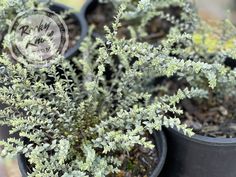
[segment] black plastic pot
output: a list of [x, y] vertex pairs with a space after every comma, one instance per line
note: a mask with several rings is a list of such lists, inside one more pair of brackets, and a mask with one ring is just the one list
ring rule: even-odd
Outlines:
[[[72, 48], [68, 49], [66, 53], [64, 55], [66, 59], [70, 59], [71, 58], [77, 54], [78, 54], [80, 45], [83, 40], [86, 36], [88, 31], [88, 27], [87, 23], [85, 19], [85, 15], [84, 10], [83, 10], [78, 13], [74, 13], [70, 14], [71, 16], [71, 18], [75, 19], [75, 21], [80, 27], [81, 32], [80, 33], [80, 38]], [[70, 8], [64, 5], [58, 3], [54, 3], [51, 7], [50, 5], [50, 10], [51, 10], [59, 14], [59, 13], [70, 9]], [[9, 127], [5, 126], [0, 126], [0, 140], [5, 140], [9, 137], [16, 137], [16, 135], [10, 136], [9, 135]], [[0, 110], [2, 106], [3, 105], [0, 105]]]
[[8, 137], [10, 137], [9, 132], [9, 127], [5, 126], [0, 126], [0, 140], [7, 140]]
[[[83, 40], [86, 36], [88, 31], [88, 25], [85, 19], [84, 11], [83, 10], [78, 13], [74, 13], [70, 14], [71, 18], [75, 19], [76, 22], [79, 27], [80, 25], [80, 36], [79, 40], [77, 40], [75, 45], [71, 48], [69, 48], [65, 54], [64, 53], [65, 58], [71, 58], [77, 54], [78, 54], [80, 45]], [[53, 12], [59, 13], [71, 9], [63, 4], [55, 3], [51, 6], [50, 5], [50, 10], [55, 11]]]
[[[6, 141], [9, 137], [13, 138], [17, 138], [18, 136], [18, 134], [16, 133], [12, 135], [10, 135], [9, 131], [9, 127], [5, 125], [4, 126], [0, 126], [0, 140], [2, 140]], [[0, 103], [0, 110], [6, 109], [5, 108], [6, 106], [5, 105]]]
[[182, 133], [174, 129], [165, 129], [167, 139], [168, 151], [167, 156], [167, 160], [161, 177], [236, 177], [236, 138], [229, 139], [219, 138], [212, 138], [196, 135], [191, 138], [186, 136]]
[[[6, 140], [7, 138], [8, 136], [9, 138], [9, 128], [6, 126], [0, 126], [0, 140]], [[0, 110], [4, 109], [6, 107], [4, 105], [0, 103]]]
[[[162, 170], [165, 163], [166, 158], [167, 150], [166, 138], [163, 132], [154, 132], [154, 138], [156, 147], [159, 153], [159, 161], [158, 165], [155, 169], [150, 177], [158, 177]], [[20, 171], [22, 175], [22, 177], [27, 177], [27, 172], [31, 171], [30, 170], [29, 166], [27, 165], [27, 161], [25, 157], [22, 155], [18, 155], [18, 162]]]
[[235, 59], [230, 58], [226, 58], [224, 65], [225, 63], [225, 65], [230, 67], [232, 69], [236, 68], [236, 63]]
[[160, 174], [162, 170], [166, 160], [167, 150], [167, 145], [166, 138], [163, 132], [154, 132], [154, 138], [156, 147], [159, 153], [159, 157], [160, 156], [158, 165], [155, 169], [150, 177], [158, 177]]

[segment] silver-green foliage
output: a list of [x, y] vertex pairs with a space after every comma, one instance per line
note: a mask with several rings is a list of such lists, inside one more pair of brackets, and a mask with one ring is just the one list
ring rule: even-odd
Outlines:
[[[191, 37], [190, 40], [186, 39], [180, 39], [176, 44], [174, 50], [168, 50], [169, 55], [173, 55], [186, 63], [194, 61], [194, 62], [199, 63], [193, 67], [196, 69], [202, 67], [204, 63], [204, 76], [200, 73], [191, 72], [191, 66], [189, 72], [185, 72], [181, 71], [176, 74], [181, 78], [186, 78], [191, 87], [197, 87], [208, 91], [209, 95], [210, 95], [209, 100], [211, 102], [216, 102], [217, 104], [221, 104], [224, 98], [228, 97], [232, 99], [235, 99], [236, 94], [235, 90], [236, 86], [236, 69], [226, 64], [227, 60], [231, 59], [232, 62], [235, 62], [236, 56], [235, 44], [236, 38], [235, 40], [236, 29], [234, 25], [227, 19], [222, 22], [218, 23], [217, 26], [211, 26], [204, 22], [199, 23], [197, 29]], [[168, 40], [175, 40], [177, 31], [173, 30], [168, 37]], [[209, 78], [207, 83], [205, 77]], [[208, 82], [210, 85], [210, 90], [209, 87]]]
[[[174, 55], [170, 55], [170, 51], [174, 52], [173, 45], [181, 41], [191, 41], [191, 35], [180, 33], [178, 29], [173, 29], [169, 37], [156, 47], [147, 43], [137, 42], [135, 38], [128, 40], [115, 38], [120, 24], [120, 18], [124, 15], [125, 6], [122, 5], [111, 29], [105, 28], [107, 32], [105, 41], [98, 39], [94, 42], [89, 36], [80, 48], [81, 54], [73, 60], [76, 64], [76, 70], [69, 62], [62, 59], [60, 63], [47, 68], [35, 69], [12, 63], [7, 55], [3, 54], [0, 58], [1, 67], [0, 84], [0, 100], [6, 107], [0, 111], [1, 125], [11, 126], [11, 133], [18, 132], [22, 140], [11, 138], [0, 143], [3, 147], [2, 156], [7, 157], [15, 156], [20, 153], [26, 157], [32, 168], [28, 176], [35, 177], [86, 177], [91, 176], [102, 177], [114, 172], [118, 172], [121, 162], [116, 154], [129, 152], [136, 144], [151, 148], [155, 147], [152, 143], [146, 140], [143, 135], [147, 132], [151, 133], [155, 130], [161, 130], [162, 126], [175, 127], [191, 137], [192, 131], [182, 124], [177, 116], [183, 112], [176, 106], [182, 99], [196, 97], [207, 97], [207, 91], [195, 87], [182, 90], [171, 96], [167, 95], [153, 99], [144, 86], [150, 81], [152, 76], [169, 76], [178, 75], [182, 77], [187, 77], [191, 74], [200, 76], [212, 89], [220, 82], [220, 78], [235, 78], [234, 72], [217, 63], [209, 64], [199, 61], [180, 59]], [[175, 49], [177, 53], [181, 49]], [[171, 117], [170, 112], [175, 116]]]
[[34, 7], [36, 3], [36, 1], [34, 0], [27, 1], [25, 0], [1, 0], [0, 3], [0, 31], [3, 32], [6, 30], [7, 30], [8, 26], [14, 19], [18, 13], [22, 12]]

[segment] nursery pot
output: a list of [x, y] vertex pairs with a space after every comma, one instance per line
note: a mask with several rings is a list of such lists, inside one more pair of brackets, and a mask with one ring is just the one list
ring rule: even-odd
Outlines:
[[[82, 9], [79, 13], [71, 13], [69, 16], [74, 19], [77, 26], [80, 26], [80, 38], [77, 40], [75, 45], [72, 46], [74, 47], [69, 48], [64, 55], [65, 58], [71, 58], [77, 54], [78, 54], [80, 45], [83, 40], [86, 36], [88, 31], [88, 25], [85, 19], [85, 16]], [[59, 13], [70, 9], [70, 8], [62, 4], [56, 3], [54, 3], [54, 4], [50, 6], [50, 10], [54, 11], [54, 12], [59, 14]]]
[[[149, 177], [158, 177], [162, 170], [165, 163], [167, 151], [167, 145], [165, 136], [163, 132], [154, 132], [154, 134], [153, 135], [156, 147], [159, 153], [159, 162], [157, 166], [154, 170], [151, 176]], [[22, 177], [27, 177], [27, 172], [31, 171], [30, 170], [30, 168], [27, 163], [27, 159], [21, 154], [19, 155], [18, 156], [18, 163], [20, 171], [22, 175]]]
[[1, 126], [0, 129], [0, 140], [7, 140], [8, 137], [10, 137], [9, 132], [9, 127], [7, 126]]
[[[79, 25], [80, 27], [80, 36], [79, 40], [77, 40], [75, 45], [71, 48], [69, 48], [65, 54], [64, 53], [65, 58], [69, 59], [76, 55], [79, 51], [78, 49], [81, 43], [86, 36], [88, 31], [88, 27], [87, 23], [85, 19], [84, 11], [82, 10], [78, 13], [74, 13], [70, 14], [70, 18], [71, 18], [75, 19], [76, 25]], [[54, 12], [59, 14], [59, 13], [70, 9], [70, 8], [64, 5], [58, 3], [54, 3], [54, 4], [50, 6], [50, 10], [54, 11]], [[0, 139], [2, 140], [6, 140], [9, 136], [9, 127], [5, 126], [0, 126]], [[0, 108], [2, 109], [3, 105], [0, 104]], [[11, 136], [14, 137], [16, 137], [16, 135]]]
[[195, 135], [191, 138], [186, 136], [181, 132], [174, 129], [165, 129], [167, 139], [168, 151], [167, 156], [167, 160], [163, 172], [163, 177], [236, 177], [236, 170], [235, 166], [236, 160], [236, 138], [229, 139], [225, 138], [213, 138], [197, 135]]
[[[0, 126], [0, 140], [6, 140], [7, 138], [8, 136], [9, 138], [9, 128], [6, 126]], [[0, 108], [1, 110], [4, 109], [5, 106], [4, 105], [0, 103]]]
[[[17, 138], [18, 136], [18, 134], [16, 133], [12, 135], [10, 135], [9, 128], [8, 126], [4, 125], [5, 126], [0, 126], [0, 140], [2, 140], [6, 141], [9, 137], [13, 138]], [[3, 110], [6, 106], [0, 103], [0, 110]]]
[[231, 67], [232, 69], [236, 68], [236, 63], [234, 59], [230, 58], [226, 58], [225, 62], [224, 63], [225, 65]]
[[155, 144], [157, 149], [159, 153], [159, 161], [157, 166], [150, 177], [158, 177], [160, 174], [162, 170], [166, 160], [167, 150], [167, 145], [166, 138], [163, 132], [157, 132], [155, 131], [153, 135]]

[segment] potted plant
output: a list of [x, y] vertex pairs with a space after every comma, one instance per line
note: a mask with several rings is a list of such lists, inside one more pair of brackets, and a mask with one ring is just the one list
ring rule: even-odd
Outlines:
[[[169, 77], [175, 75], [187, 78], [189, 82], [195, 80], [190, 77], [194, 72], [213, 89], [224, 76], [228, 79], [234, 76], [232, 71], [220, 64], [211, 64], [199, 61], [179, 59], [180, 54], [187, 54], [190, 48], [184, 49], [182, 44], [192, 44], [192, 34], [182, 34], [178, 27], [172, 28], [169, 35], [157, 47], [145, 42], [139, 42], [135, 36], [128, 40], [116, 37], [120, 26], [120, 19], [127, 13], [126, 6], [122, 4], [111, 30], [105, 26], [106, 35], [104, 41], [100, 39], [94, 41], [90, 38], [86, 39], [80, 49], [82, 53], [74, 60], [80, 72], [76, 73], [69, 63], [62, 59], [58, 64], [45, 68], [37, 68], [23, 67], [18, 63], [13, 65], [7, 55], [1, 55], [0, 62], [4, 68], [1, 74], [0, 100], [7, 105], [0, 113], [1, 124], [11, 126], [11, 133], [19, 133], [20, 139], [11, 138], [0, 143], [3, 147], [2, 156], [9, 157], [20, 155], [19, 159], [22, 173], [31, 176], [102, 176], [127, 175], [135, 176], [140, 174], [153, 176], [158, 176], [164, 163], [165, 148], [162, 143], [161, 147], [151, 136], [157, 137], [154, 130], [161, 130], [162, 126], [169, 127], [175, 127], [178, 131], [182, 130], [185, 135], [192, 136], [193, 132], [176, 117], [184, 111], [175, 106], [182, 100], [196, 97], [206, 98], [208, 91], [193, 87], [179, 90], [172, 95], [155, 96], [150, 94], [152, 90], [150, 86], [153, 82], [153, 75]], [[138, 160], [136, 154], [150, 154], [145, 156], [149, 161], [147, 166]], [[154, 143], [162, 154], [158, 154], [163, 161], [153, 157]], [[63, 77], [58, 77], [57, 66], [61, 67]], [[54, 82], [49, 85], [47, 81], [48, 75], [54, 78]], [[159, 138], [160, 142], [164, 142], [163, 133]]]
[[[112, 29], [106, 28], [107, 33], [105, 42], [99, 39], [95, 41], [88, 37], [80, 48], [81, 54], [74, 61], [81, 73], [76, 73], [67, 60], [62, 59], [59, 63], [46, 68], [39, 68], [23, 67], [18, 63], [13, 65], [7, 55], [1, 55], [0, 62], [5, 68], [1, 75], [0, 100], [7, 105], [0, 113], [1, 119], [0, 123], [11, 127], [11, 133], [18, 133], [21, 139], [10, 138], [6, 141], [1, 141], [0, 145], [3, 146], [2, 156], [7, 157], [19, 155], [19, 159], [22, 175], [35, 176], [94, 176], [98, 177], [103, 176], [132, 175], [130, 176], [148, 175], [152, 177], [158, 176], [164, 164], [166, 151], [165, 140], [163, 133], [157, 134], [154, 130], [160, 131], [163, 125], [167, 127], [176, 126], [190, 136], [192, 132], [184, 125], [180, 124], [179, 120], [167, 115], [166, 112], [180, 112], [166, 102], [174, 103], [183, 98], [192, 96], [202, 91], [197, 89], [179, 91], [176, 95], [163, 97], [157, 100], [151, 100], [150, 95], [140, 86], [147, 81], [142, 78], [150, 68], [157, 66], [156, 54], [160, 54], [158, 49], [146, 43], [136, 43], [135, 39], [131, 40], [120, 39], [115, 36], [120, 25], [119, 21], [124, 12], [125, 7], [121, 6]], [[54, 78], [54, 82], [49, 85], [47, 81], [48, 75]], [[58, 77], [59, 74], [55, 68], [60, 67], [64, 77]], [[150, 57], [151, 65], [147, 65], [146, 57]], [[110, 76], [106, 75], [107, 70], [112, 71]], [[153, 57], [149, 55], [148, 50], [152, 51]], [[158, 73], [166, 72], [165, 68]], [[143, 49], [148, 49], [141, 53]], [[155, 144], [158, 151], [155, 150]]]
[[97, 37], [103, 37], [105, 33], [104, 29], [104, 25], [111, 26], [113, 19], [114, 14], [119, 7], [122, 3], [126, 3], [127, 7], [127, 11], [122, 18], [121, 25], [118, 31], [118, 37], [123, 38], [129, 39], [134, 36], [137, 36], [139, 41], [146, 41], [153, 44], [159, 44], [160, 40], [164, 38], [172, 27], [178, 27], [181, 31], [186, 32], [190, 32], [194, 30], [196, 23], [198, 19], [196, 11], [194, 4], [188, 1], [174, 0], [169, 0], [161, 2], [157, 0], [150, 0], [140, 1], [128, 0], [124, 1], [114, 0], [88, 0], [84, 6], [85, 15], [89, 25], [94, 25], [95, 27], [94, 33], [93, 35]]
[[65, 58], [71, 58], [77, 54], [78, 53], [78, 49], [82, 41], [87, 34], [88, 30], [87, 23], [85, 19], [84, 15], [82, 11], [80, 12], [74, 11], [70, 8], [62, 4], [58, 3], [46, 2], [48, 3], [39, 3], [41, 2], [35, 0], [31, 1], [24, 1], [20, 0], [12, 2], [7, 0], [6, 1], [2, 1], [0, 5], [1, 9], [1, 25], [0, 27], [1, 31], [0, 40], [2, 41], [7, 32], [10, 25], [11, 25], [10, 21], [13, 22], [15, 17], [20, 13], [24, 12], [30, 9], [33, 9], [39, 7], [49, 8], [49, 9], [57, 14], [61, 15], [68, 29], [68, 34], [69, 41], [68, 48], [65, 53]]
[[[229, 66], [228, 58], [234, 61], [235, 55], [235, 27], [228, 19], [223, 22], [216, 22], [213, 26], [206, 23], [202, 22], [198, 29], [193, 35], [191, 40], [179, 41], [182, 45], [174, 45], [178, 48], [171, 53], [178, 58], [187, 62], [193, 61], [205, 64], [205, 68], [210, 71], [203, 76], [201, 73], [196, 73], [190, 70], [186, 72], [179, 70], [171, 80], [165, 80], [158, 84], [158, 87], [165, 87], [165, 93], [170, 93], [178, 88], [185, 87], [191, 87], [198, 88], [208, 91], [208, 97], [202, 98], [196, 97], [182, 101], [178, 104], [184, 112], [180, 117], [181, 122], [186, 124], [197, 134], [190, 138], [186, 136], [180, 131], [176, 129], [166, 129], [166, 133], [168, 142], [168, 151], [166, 167], [162, 176], [175, 177], [207, 177], [211, 176], [218, 177], [234, 177], [236, 174], [234, 163], [236, 156], [236, 146], [235, 111], [234, 107], [235, 97], [235, 70], [233, 66]], [[221, 67], [220, 74], [216, 70], [217, 67]], [[209, 77], [208, 82], [205, 78], [205, 76]], [[160, 90], [156, 93], [161, 94]]]
[[[3, 41], [5, 35], [6, 35], [8, 27], [7, 20], [8, 19], [13, 19], [15, 14], [16, 13], [21, 11], [22, 10], [27, 10], [27, 8], [29, 8], [33, 6], [33, 1], [29, 2], [26, 3], [24, 7], [23, 5], [23, 1], [15, 1], [10, 3], [10, 2], [5, 1], [1, 1], [0, 3], [0, 7], [1, 11], [0, 16], [0, 52], [2, 55]], [[3, 126], [5, 127], [0, 127], [0, 138], [2, 139], [6, 139], [9, 135], [8, 131], [8, 127]], [[4, 106], [3, 103], [2, 105], [1, 103], [1, 110]]]
[[[15, 17], [16, 17], [18, 13], [26, 11], [30, 9], [37, 8], [35, 7], [40, 6], [49, 7], [51, 11], [62, 15], [66, 25], [67, 25], [68, 29], [69, 37], [68, 35], [69, 41], [68, 48], [65, 53], [65, 58], [71, 58], [77, 54], [78, 54], [79, 50], [78, 49], [82, 41], [87, 34], [88, 29], [83, 12], [77, 13], [79, 12], [68, 12], [72, 10], [64, 5], [57, 3], [52, 3], [42, 4], [37, 1], [22, 1], [22, 0], [11, 2], [7, 0], [8, 1], [4, 1], [0, 2], [0, 10], [1, 8], [0, 21], [1, 25], [0, 26], [0, 43], [1, 41], [0, 48], [0, 53], [4, 52], [2, 51], [4, 47], [2, 46], [7, 46], [6, 45], [3, 40], [6, 35], [10, 24], [9, 21], [13, 21]], [[9, 136], [8, 127], [5, 126], [0, 128], [0, 135], [1, 139], [5, 139]], [[1, 109], [5, 106], [1, 104]], [[5, 47], [5, 53], [7, 49], [6, 47]]]
[[[79, 48], [81, 43], [86, 36], [88, 31], [88, 25], [85, 19], [85, 17], [82, 11], [76, 12], [78, 11], [74, 11], [69, 7], [65, 6], [64, 4], [56, 3], [55, 2], [50, 4], [49, 5], [50, 10], [51, 10], [57, 13], [58, 14], [63, 14], [63, 13], [67, 14], [63, 16], [63, 18], [68, 28], [69, 40], [68, 48], [64, 55], [65, 57], [69, 59], [75, 56], [79, 53]], [[70, 13], [65, 13], [67, 12], [69, 12]]]

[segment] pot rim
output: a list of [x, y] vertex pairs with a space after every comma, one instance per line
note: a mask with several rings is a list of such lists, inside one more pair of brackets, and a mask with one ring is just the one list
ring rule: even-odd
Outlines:
[[[80, 27], [80, 36], [79, 40], [77, 40], [75, 45], [67, 50], [64, 55], [65, 58], [68, 59], [76, 55], [77, 52], [79, 52], [79, 48], [81, 43], [87, 35], [88, 31], [88, 25], [84, 15], [83, 10], [82, 10], [78, 13], [71, 13], [70, 15], [79, 23]], [[52, 6], [53, 7], [62, 9], [67, 10], [71, 9], [71, 8], [63, 4], [57, 3], [53, 3]], [[84, 8], [83, 6], [82, 9]]]
[[20, 172], [21, 172], [22, 177], [27, 177], [27, 168], [28, 170], [27, 163], [25, 158], [22, 154], [18, 154], [17, 156], [17, 160]]
[[186, 139], [190, 141], [196, 142], [201, 144], [205, 144], [213, 146], [233, 146], [231, 145], [235, 146], [236, 144], [236, 138], [222, 138], [218, 137], [218, 139], [216, 136], [216, 138], [205, 136], [204, 136], [197, 134], [193, 135], [195, 136], [189, 137], [185, 135], [184, 135], [183, 131], [179, 130], [175, 127], [173, 128], [168, 128], [171, 132], [177, 134]]
[[165, 135], [163, 131], [154, 131], [153, 135], [155, 143], [155, 145], [157, 149], [160, 153], [159, 161], [156, 168], [155, 168], [153, 172], [149, 177], [158, 177], [160, 174], [163, 168], [166, 161], [167, 153], [167, 149], [168, 149], [167, 145], [167, 141]]

